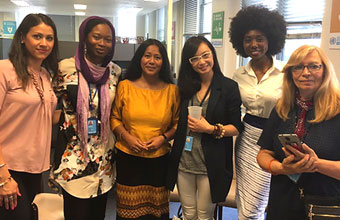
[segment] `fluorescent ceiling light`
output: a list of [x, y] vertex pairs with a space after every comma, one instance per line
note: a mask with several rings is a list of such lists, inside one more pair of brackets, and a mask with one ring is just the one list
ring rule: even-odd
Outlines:
[[142, 10], [144, 9], [142, 8], [121, 8], [118, 12], [118, 16], [121, 17], [128, 17], [135, 16]]
[[77, 11], [76, 10], [75, 15], [81, 16], [85, 16], [85, 12], [81, 12]]
[[161, 0], [144, 0], [144, 2], [159, 2]]
[[18, 6], [22, 7], [26, 7], [30, 6], [26, 1], [18, 0], [12, 0], [10, 1]]
[[135, 14], [136, 14], [142, 10], [144, 9], [142, 8], [128, 8], [124, 10], [124, 13], [132, 14], [130, 13]]
[[86, 10], [87, 6], [88, 5], [80, 4], [74, 4], [74, 9], [79, 10]]

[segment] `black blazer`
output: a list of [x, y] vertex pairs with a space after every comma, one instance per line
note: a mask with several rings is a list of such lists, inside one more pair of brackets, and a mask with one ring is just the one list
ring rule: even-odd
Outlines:
[[[206, 163], [211, 192], [212, 202], [215, 203], [224, 201], [229, 191], [233, 175], [233, 141], [232, 137], [225, 137], [221, 139], [215, 139], [212, 135], [204, 133], [202, 135], [201, 142]], [[221, 74], [216, 74], [215, 72], [212, 83], [211, 91], [206, 114], [206, 120], [211, 124], [220, 123], [224, 125], [232, 124], [237, 128], [240, 133], [243, 129], [243, 125], [240, 120], [241, 114], [240, 108], [241, 104], [241, 100], [238, 85], [235, 81], [225, 77]], [[188, 109], [189, 99], [183, 100], [180, 107], [180, 113], [178, 125], [174, 140], [174, 145], [170, 154], [169, 162], [166, 185], [168, 189], [173, 190], [174, 186], [177, 181], [178, 168], [185, 142], [186, 136]]]

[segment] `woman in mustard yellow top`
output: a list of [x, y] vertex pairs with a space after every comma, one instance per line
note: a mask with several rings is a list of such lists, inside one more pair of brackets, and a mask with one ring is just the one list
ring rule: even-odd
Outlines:
[[116, 157], [117, 181], [117, 220], [122, 219], [169, 219], [168, 191], [165, 187], [165, 177], [170, 146], [168, 141], [173, 138], [178, 123], [179, 95], [177, 87], [173, 84], [171, 75], [169, 62], [165, 47], [158, 41], [154, 39], [148, 39], [140, 45], [135, 54], [127, 71], [125, 79], [119, 83], [117, 92], [111, 116], [111, 126], [118, 139], [116, 143], [117, 152]]

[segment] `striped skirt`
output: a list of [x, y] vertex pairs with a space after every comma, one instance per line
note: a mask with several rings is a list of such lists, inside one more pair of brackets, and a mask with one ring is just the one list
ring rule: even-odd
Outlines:
[[168, 158], [168, 155], [156, 158], [143, 158], [130, 155], [118, 150], [116, 160], [117, 178], [116, 182], [117, 184], [116, 188], [117, 194], [117, 220], [122, 219], [155, 220], [158, 219], [169, 219], [169, 192], [165, 187], [165, 181]]
[[264, 219], [264, 215], [268, 200], [270, 186], [271, 174], [262, 170], [259, 166], [256, 159], [260, 147], [257, 142], [263, 130], [253, 126], [245, 122], [244, 123], [245, 129], [238, 137], [236, 141], [235, 151], [236, 165], [236, 201], [237, 203], [239, 220], [248, 219], [255, 219], [260, 220]]

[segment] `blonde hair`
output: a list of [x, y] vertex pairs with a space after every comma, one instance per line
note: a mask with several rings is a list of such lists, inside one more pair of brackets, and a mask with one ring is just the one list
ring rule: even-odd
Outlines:
[[276, 110], [280, 118], [286, 120], [289, 118], [288, 115], [291, 110], [294, 106], [295, 99], [295, 95], [297, 88], [294, 83], [292, 77], [291, 68], [296, 65], [300, 64], [309, 54], [313, 52], [317, 52], [321, 59], [324, 68], [323, 73], [323, 80], [320, 86], [317, 90], [313, 97], [314, 101], [315, 111], [315, 118], [309, 122], [314, 123], [318, 123], [332, 118], [337, 115], [340, 111], [340, 92], [339, 83], [335, 73], [334, 67], [325, 53], [319, 48], [315, 46], [305, 45], [295, 50], [290, 57], [287, 63], [284, 67], [282, 71], [284, 74], [282, 90], [282, 96], [278, 101], [276, 106]]

